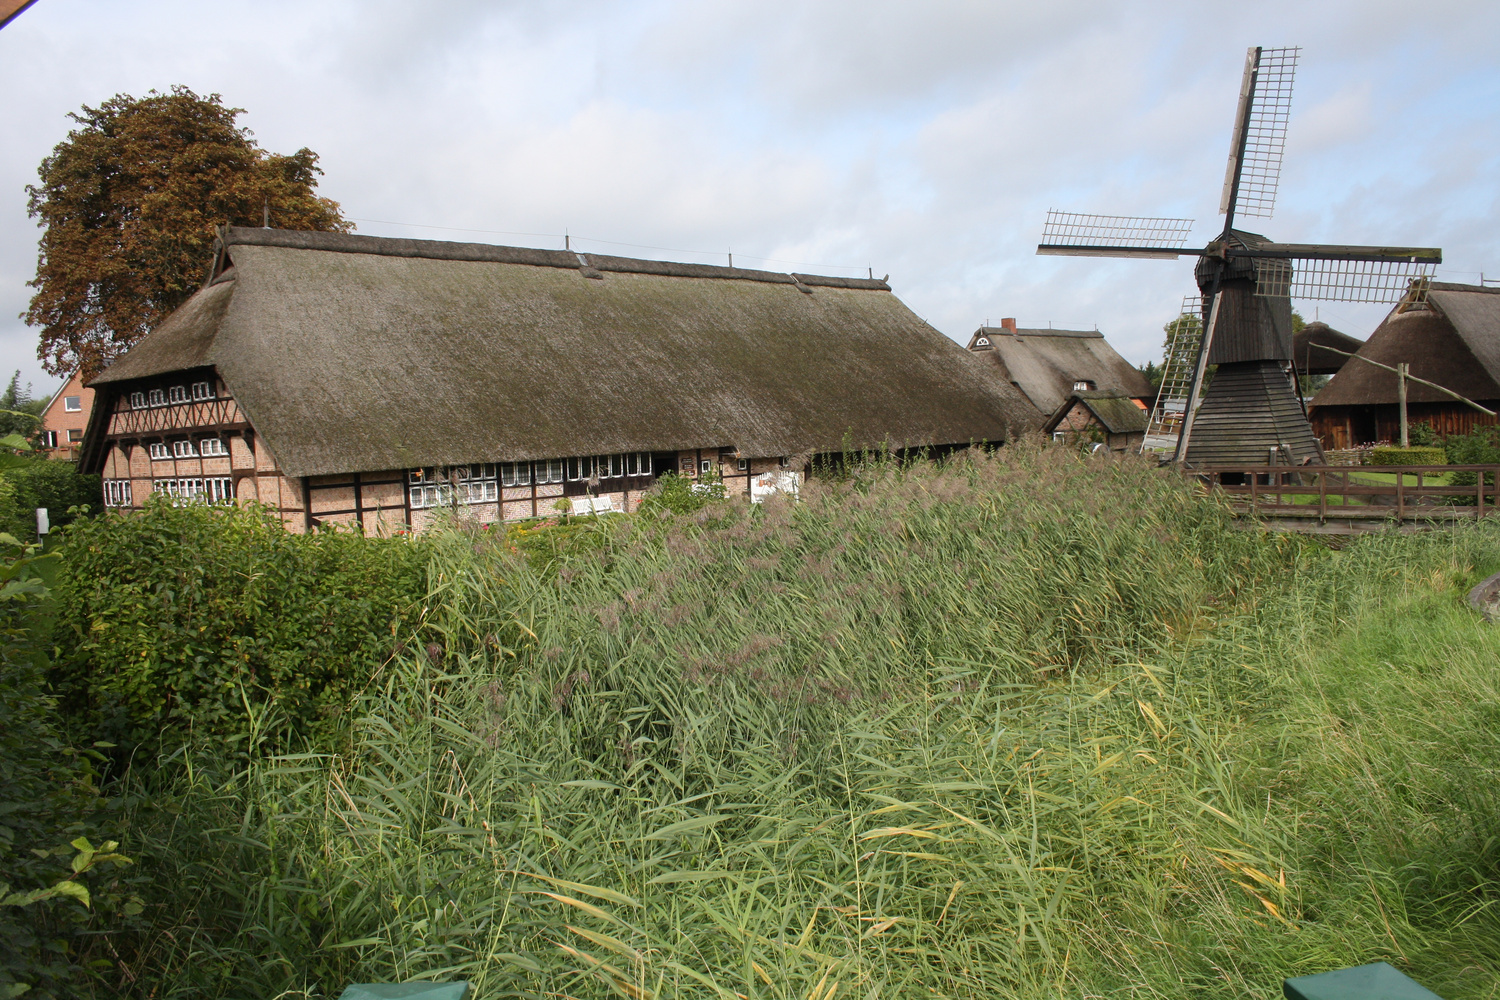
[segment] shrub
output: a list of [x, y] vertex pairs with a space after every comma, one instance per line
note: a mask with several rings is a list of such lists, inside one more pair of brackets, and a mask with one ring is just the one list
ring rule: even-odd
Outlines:
[[95, 783], [97, 751], [77, 752], [66, 740], [45, 682], [45, 569], [55, 558], [23, 550], [11, 537], [0, 535], [0, 778], [0, 995], [45, 998], [76, 995], [71, 987], [82, 973], [77, 947], [79, 935], [90, 931], [89, 920], [116, 909], [116, 894], [94, 885], [94, 914], [80, 905], [77, 892], [86, 882], [61, 857], [73, 853], [67, 845], [85, 833], [97, 836], [101, 802]]
[[664, 512], [678, 515], [695, 513], [713, 503], [727, 498], [723, 482], [713, 478], [695, 479], [668, 472], [659, 478], [641, 500], [637, 510], [645, 512]]
[[1435, 429], [1429, 421], [1421, 421], [1408, 427], [1408, 440], [1410, 445], [1418, 447], [1441, 446], [1442, 443]]
[[42, 459], [20, 459], [3, 470], [3, 480], [13, 488], [0, 495], [0, 530], [22, 541], [35, 541], [35, 509], [40, 507], [49, 509], [49, 521], [54, 528], [66, 525], [74, 519], [69, 509], [76, 507], [83, 508], [85, 513], [97, 513], [103, 509], [101, 476], [80, 474], [74, 462]]
[[1440, 465], [1446, 463], [1446, 452], [1441, 446], [1413, 446], [1405, 448], [1395, 447], [1376, 447], [1371, 452], [1370, 464], [1376, 466]]
[[62, 533], [57, 643], [70, 651], [58, 672], [71, 709], [84, 712], [110, 739], [131, 744], [152, 739], [160, 730], [192, 727], [204, 734], [242, 733], [269, 710], [298, 733], [323, 732], [391, 655], [398, 626], [417, 614], [425, 588], [425, 543], [411, 538], [381, 539], [329, 528], [307, 535], [288, 534], [277, 519], [259, 508], [171, 504], [154, 496], [141, 514], [77, 521]]
[[[1500, 426], [1480, 426], [1468, 435], [1451, 435], [1444, 441], [1448, 464], [1456, 465], [1477, 465], [1500, 464]], [[1450, 483], [1454, 486], [1477, 486], [1477, 473], [1472, 471], [1457, 471], [1450, 474]], [[1455, 498], [1455, 502], [1462, 503], [1469, 502], [1464, 498]], [[1495, 477], [1487, 473], [1486, 482], [1492, 481]]]

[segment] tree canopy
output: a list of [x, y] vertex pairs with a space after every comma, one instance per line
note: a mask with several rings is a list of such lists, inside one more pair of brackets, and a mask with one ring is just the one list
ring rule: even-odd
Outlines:
[[153, 91], [138, 99], [123, 93], [71, 117], [78, 124], [39, 166], [40, 184], [28, 187], [28, 211], [43, 229], [33, 298], [24, 317], [29, 325], [42, 327], [38, 355], [49, 374], [62, 376], [81, 366], [86, 379], [103, 369], [199, 288], [208, 267], [217, 225], [261, 225], [266, 211], [275, 227], [307, 230], [350, 231], [337, 203], [317, 195], [318, 156], [306, 147], [290, 155], [268, 154], [236, 120], [244, 110], [225, 106], [219, 94], [201, 97], [185, 86], [174, 86], [168, 95]]

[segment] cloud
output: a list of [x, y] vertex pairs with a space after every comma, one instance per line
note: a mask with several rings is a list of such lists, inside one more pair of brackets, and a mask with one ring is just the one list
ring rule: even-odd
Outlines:
[[[575, 235], [642, 246], [584, 245], [602, 252], [712, 260], [733, 246], [737, 262], [887, 271], [904, 302], [956, 339], [987, 318], [1101, 328], [1134, 361], [1159, 351], [1162, 326], [1191, 287], [1191, 264], [1039, 258], [1033, 252], [1047, 208], [1196, 218], [1195, 240], [1211, 236], [1245, 44], [1304, 44], [1278, 212], [1265, 231], [1286, 240], [1440, 243], [1455, 267], [1500, 272], [1500, 210], [1493, 187], [1500, 142], [1491, 110], [1500, 99], [1500, 75], [1486, 46], [1500, 27], [1500, 7], [1479, 3], [1434, 4], [1414, 23], [1397, 1], [1263, 4], [1254, 22], [1185, 0], [1156, 3], [803, 2], [662, 0], [569, 2], [225, 2], [206, 7], [183, 0], [128, 7], [97, 0], [48, 0], [0, 33], [0, 131], [0, 366], [34, 373], [35, 334], [11, 318], [25, 307], [37, 235], [24, 216], [24, 187], [78, 105], [182, 82], [242, 107], [262, 146], [280, 152], [307, 146], [322, 154], [323, 190], [353, 217], [456, 229]], [[364, 223], [365, 232], [545, 245], [550, 239]], [[1379, 315], [1338, 308], [1350, 324], [1372, 324]]]

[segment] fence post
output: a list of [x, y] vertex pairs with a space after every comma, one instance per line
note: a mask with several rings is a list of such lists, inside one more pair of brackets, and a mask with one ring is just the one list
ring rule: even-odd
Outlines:
[[1398, 520], [1404, 520], [1404, 467], [1398, 467], [1397, 478], [1397, 512]]

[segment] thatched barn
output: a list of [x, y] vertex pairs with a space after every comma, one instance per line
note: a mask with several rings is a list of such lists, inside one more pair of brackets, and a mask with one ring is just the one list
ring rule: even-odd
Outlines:
[[1305, 324], [1293, 337], [1293, 359], [1298, 375], [1335, 375], [1349, 359], [1346, 355], [1357, 353], [1365, 342], [1341, 332], [1320, 321]]
[[1098, 392], [1139, 399], [1149, 405], [1153, 395], [1147, 377], [1116, 352], [1099, 331], [1017, 328], [1014, 319], [1006, 318], [999, 327], [982, 326], [971, 336], [967, 348], [994, 368], [1002, 379], [1017, 388], [1043, 416], [1053, 414], [1073, 392]]
[[[1500, 289], [1432, 281], [1424, 294], [1412, 294], [1396, 306], [1358, 351], [1358, 356], [1393, 367], [1409, 363], [1411, 375], [1434, 382], [1495, 410], [1500, 408]], [[1309, 419], [1325, 448], [1343, 448], [1376, 442], [1400, 440], [1397, 375], [1357, 360], [1339, 358], [1346, 363], [1309, 404]], [[1477, 424], [1492, 424], [1497, 421], [1420, 383], [1407, 383], [1409, 423], [1429, 422], [1440, 435], [1470, 433]]]
[[80, 458], [85, 470], [102, 474], [109, 506], [134, 509], [152, 492], [217, 501], [257, 500], [277, 510], [292, 531], [327, 522], [357, 523], [372, 531], [419, 527], [445, 508], [482, 523], [549, 514], [558, 509], [629, 510], [661, 473], [720, 478], [731, 491], [746, 493], [793, 485], [807, 456], [853, 448], [917, 449], [1002, 441], [1041, 420], [1009, 384], [906, 308], [883, 281], [780, 273], [508, 247], [231, 227], [223, 231], [205, 287], [90, 384], [98, 394]]
[[1116, 452], [1140, 451], [1150, 418], [1143, 402], [1131, 397], [1105, 392], [1076, 391], [1071, 393], [1043, 424], [1042, 431], [1058, 441], [1070, 444], [1094, 442]]

